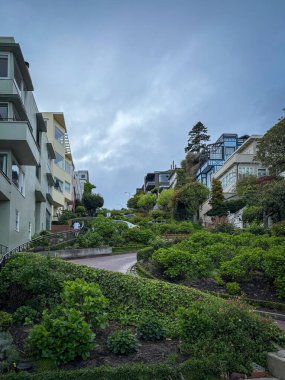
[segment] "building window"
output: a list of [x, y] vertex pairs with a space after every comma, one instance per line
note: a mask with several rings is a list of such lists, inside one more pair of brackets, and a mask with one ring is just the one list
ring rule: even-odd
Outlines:
[[266, 176], [266, 169], [264, 168], [260, 168], [262, 169], [258, 169], [257, 173], [258, 177], [262, 177]]
[[85, 179], [85, 177], [86, 179], [85, 174], [81, 174], [80, 178]]
[[70, 193], [71, 191], [71, 184], [69, 182], [65, 181], [65, 192]]
[[0, 153], [0, 171], [2, 171], [6, 176], [7, 174], [7, 154]]
[[17, 188], [21, 193], [23, 195], [24, 195], [25, 189], [25, 176], [19, 165], [14, 161], [12, 161], [12, 181]]
[[63, 158], [59, 153], [55, 152], [55, 156], [56, 156], [55, 160], [55, 164], [61, 168], [64, 169], [64, 160]]
[[60, 129], [55, 126], [54, 132], [54, 136], [55, 138], [60, 144], [64, 145], [64, 134]]
[[36, 176], [40, 183], [41, 177], [41, 165], [37, 165], [36, 168]]
[[246, 175], [254, 175], [255, 173], [254, 167], [239, 167], [239, 174]]
[[233, 147], [225, 147], [225, 156], [228, 157], [232, 155], [235, 151], [235, 148]]
[[63, 192], [63, 182], [57, 178], [55, 176], [55, 184], [54, 188], [59, 191], [62, 192]]
[[20, 213], [16, 208], [15, 213], [15, 231], [19, 232], [20, 217]]
[[8, 120], [8, 103], [0, 103], [0, 120]]
[[8, 78], [8, 55], [5, 55], [1, 54], [0, 57], [0, 78]]
[[73, 169], [72, 165], [67, 161], [65, 161], [65, 170], [68, 174], [72, 175]]

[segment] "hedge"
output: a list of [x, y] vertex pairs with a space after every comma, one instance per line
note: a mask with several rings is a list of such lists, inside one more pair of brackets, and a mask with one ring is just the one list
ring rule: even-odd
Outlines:
[[70, 370], [67, 371], [61, 370], [50, 371], [38, 373], [17, 373], [19, 374], [12, 373], [5, 375], [0, 375], [0, 379], [11, 380], [95, 380], [150, 380], [154, 379], [159, 380], [163, 380], [167, 379], [172, 380], [176, 380], [180, 379], [178, 370], [165, 365], [157, 365], [136, 364], [132, 365], [127, 365], [116, 367], [112, 367], [102, 366], [88, 369]]

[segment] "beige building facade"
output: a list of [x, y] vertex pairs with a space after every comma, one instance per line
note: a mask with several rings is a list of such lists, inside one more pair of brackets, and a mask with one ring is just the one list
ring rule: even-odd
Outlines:
[[51, 170], [54, 182], [54, 186], [52, 190], [52, 216], [53, 220], [57, 220], [63, 210], [74, 210], [74, 188], [73, 184], [74, 178], [74, 166], [70, 146], [64, 114], [60, 112], [44, 112], [43, 115], [47, 129], [48, 139], [51, 145], [50, 149], [54, 152], [54, 159], [51, 168]]

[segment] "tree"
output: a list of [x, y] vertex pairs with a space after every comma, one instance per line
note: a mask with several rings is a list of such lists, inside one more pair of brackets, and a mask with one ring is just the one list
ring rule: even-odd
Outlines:
[[279, 174], [285, 170], [285, 118], [281, 118], [281, 120], [268, 131], [265, 134], [261, 139], [258, 144], [258, 151], [256, 155], [256, 159], [260, 160], [265, 166], [269, 167], [270, 171], [275, 174]]
[[165, 211], [168, 212], [172, 210], [173, 206], [173, 201], [174, 189], [165, 189], [167, 190], [163, 190], [159, 196], [158, 200], [157, 201], [158, 205]]
[[196, 125], [194, 125], [192, 129], [188, 134], [189, 136], [187, 148], [186, 146], [185, 149], [186, 154], [187, 152], [200, 153], [204, 148], [205, 150], [206, 146], [205, 142], [209, 141], [210, 137], [211, 136], [206, 133], [208, 132], [207, 127], [205, 127], [203, 123], [199, 121]]
[[99, 194], [93, 194], [91, 190], [97, 187], [89, 182], [84, 183], [84, 190], [82, 198], [82, 202], [89, 216], [94, 216], [96, 212], [96, 210], [104, 205], [104, 201], [103, 197]]
[[214, 178], [212, 179], [211, 188], [211, 194], [210, 198], [209, 203], [212, 207], [212, 209], [207, 212], [207, 215], [211, 216], [220, 217], [227, 215], [227, 207], [225, 203], [222, 186], [220, 181]]
[[155, 194], [141, 194], [137, 203], [138, 207], [142, 209], [143, 211], [148, 212], [155, 206], [157, 198]]
[[138, 205], [138, 201], [140, 197], [141, 194], [136, 194], [130, 198], [129, 199], [127, 202], [127, 206], [128, 208], [137, 210], [139, 208]]
[[94, 216], [96, 212], [96, 210], [104, 205], [104, 201], [103, 197], [99, 194], [89, 194], [84, 193], [82, 199], [83, 202], [87, 212], [89, 216]]
[[190, 182], [175, 191], [173, 198], [174, 206], [174, 215], [175, 219], [180, 220], [185, 220], [190, 219], [194, 220], [197, 215], [199, 207], [206, 200], [208, 196], [209, 192], [208, 188], [199, 182]]

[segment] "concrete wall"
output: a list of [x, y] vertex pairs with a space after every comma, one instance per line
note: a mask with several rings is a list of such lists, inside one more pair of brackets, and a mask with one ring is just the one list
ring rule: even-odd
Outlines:
[[72, 259], [88, 257], [94, 257], [100, 255], [107, 255], [112, 254], [112, 247], [101, 247], [97, 248], [93, 248], [73, 249], [60, 250], [56, 251], [45, 252], [42, 254], [61, 258], [64, 259]]

